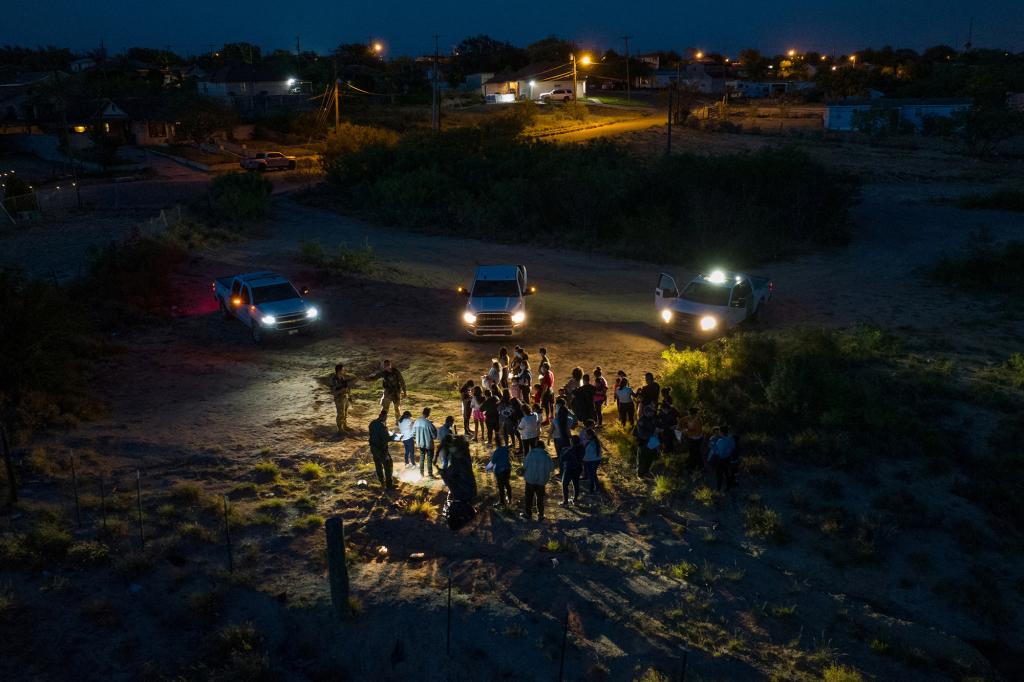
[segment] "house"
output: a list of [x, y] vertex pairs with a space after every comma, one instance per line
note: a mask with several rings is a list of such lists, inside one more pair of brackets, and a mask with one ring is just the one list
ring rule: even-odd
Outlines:
[[463, 82], [458, 89], [465, 92], [474, 92], [484, 94], [484, 84], [496, 75], [492, 72], [482, 72], [480, 73], [467, 74]]
[[131, 119], [128, 113], [114, 101], [108, 98], [90, 99], [69, 99], [60, 121], [50, 125], [59, 131], [63, 126], [63, 120], [66, 119], [69, 144], [75, 149], [85, 149], [93, 146], [96, 137], [101, 136], [113, 139], [120, 144], [131, 142]]
[[231, 64], [221, 68], [212, 74], [203, 76], [197, 83], [198, 94], [224, 99], [230, 99], [238, 97], [281, 96], [303, 93], [303, 87], [309, 84], [263, 66], [255, 66], [247, 64]]
[[96, 66], [96, 60], [90, 57], [85, 57], [74, 60], [70, 63], [69, 68], [72, 73], [79, 73], [90, 70]]
[[128, 142], [139, 145], [154, 145], [169, 144], [176, 136], [176, 122], [163, 98], [150, 97], [148, 98], [128, 98], [119, 101], [120, 107], [129, 117], [128, 136]]
[[644, 54], [640, 54], [633, 57], [635, 60], [649, 65], [651, 69], [655, 71], [660, 68], [661, 56], [657, 53], [648, 53]]
[[[540, 100], [542, 95], [556, 89], [573, 90], [572, 65], [568, 63], [547, 62], [528, 65], [514, 72], [503, 72], [495, 75], [483, 84], [483, 93], [488, 102], [511, 101], [517, 99], [525, 99]], [[577, 77], [576, 92], [577, 99], [584, 98], [586, 94], [586, 79], [584, 74], [579, 73]]]
[[825, 106], [824, 125], [825, 130], [844, 131], [851, 131], [856, 129], [855, 125], [858, 112], [876, 111], [888, 115], [893, 122], [899, 122], [910, 126], [919, 133], [924, 131], [930, 119], [949, 118], [959, 113], [968, 111], [973, 103], [971, 99], [955, 98], [935, 98], [933, 99], [861, 99], [827, 102]]
[[784, 80], [768, 81], [733, 80], [726, 82], [725, 86], [731, 95], [751, 99], [771, 98], [812, 89], [816, 84], [811, 81], [788, 81]]

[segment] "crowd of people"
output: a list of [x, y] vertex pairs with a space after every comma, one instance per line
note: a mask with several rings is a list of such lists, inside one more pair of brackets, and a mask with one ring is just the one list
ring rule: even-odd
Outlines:
[[[719, 424], [707, 433], [697, 406], [682, 412], [676, 408], [669, 389], [661, 387], [651, 372], [645, 373], [641, 386], [634, 388], [626, 372], [618, 370], [611, 385], [600, 366], [588, 372], [575, 366], [564, 385], [558, 386], [547, 349], [539, 348], [535, 374], [528, 351], [516, 345], [511, 353], [502, 347], [483, 377], [467, 380], [460, 388], [462, 435], [458, 433], [457, 416], [449, 414], [438, 428], [431, 419], [431, 407], [423, 408], [418, 417], [400, 407], [407, 394], [401, 371], [388, 360], [364, 380], [382, 380], [381, 411], [369, 427], [369, 444], [380, 485], [391, 488], [395, 485], [389, 445], [397, 441], [403, 444], [404, 466], [430, 478], [442, 478], [450, 490], [446, 516], [453, 527], [468, 520], [476, 492], [469, 443], [480, 444], [491, 453], [485, 469], [494, 476], [498, 497], [495, 507], [513, 507], [511, 478], [514, 462], [520, 461], [524, 483], [521, 517], [545, 519], [546, 488], [556, 470], [562, 493], [561, 506], [571, 506], [586, 496], [600, 494], [599, 469], [607, 451], [599, 435], [610, 402], [618, 421], [635, 439], [636, 476], [650, 478], [653, 462], [662, 455], [674, 456], [676, 462], [695, 472], [707, 466], [714, 475], [717, 490], [730, 490], [736, 483], [737, 443], [728, 426]], [[346, 431], [351, 378], [339, 363], [331, 382], [340, 434]], [[395, 429], [387, 428], [390, 409], [394, 408]]]

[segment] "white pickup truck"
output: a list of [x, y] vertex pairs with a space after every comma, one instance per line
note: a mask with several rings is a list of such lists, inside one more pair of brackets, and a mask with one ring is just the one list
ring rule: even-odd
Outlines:
[[655, 306], [663, 329], [672, 334], [686, 337], [690, 340], [699, 341], [721, 335], [747, 320], [756, 320], [763, 305], [771, 299], [774, 287], [770, 278], [752, 276], [741, 273], [715, 270], [706, 275], [698, 275], [681, 290], [677, 287], [675, 279], [666, 273], [661, 273], [655, 291]]
[[303, 297], [309, 293], [305, 287], [300, 294], [286, 278], [275, 272], [254, 272], [216, 279], [211, 286], [213, 294], [225, 319], [237, 318], [250, 328], [252, 340], [259, 344], [267, 334], [282, 334], [293, 335], [310, 328], [319, 318], [319, 312], [316, 306], [309, 304]]
[[470, 288], [458, 287], [457, 291], [468, 299], [462, 318], [465, 331], [473, 337], [516, 336], [524, 331], [526, 324], [526, 297], [535, 293], [537, 288], [528, 286], [526, 268], [522, 265], [485, 265], [477, 267], [473, 283]]
[[272, 152], [258, 152], [253, 156], [242, 159], [239, 164], [243, 169], [264, 172], [275, 169], [292, 170], [296, 169], [296, 158], [293, 156], [288, 156], [281, 153]]

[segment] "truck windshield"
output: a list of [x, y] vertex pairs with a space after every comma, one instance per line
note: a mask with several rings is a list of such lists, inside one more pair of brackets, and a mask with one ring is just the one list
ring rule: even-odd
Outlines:
[[280, 283], [256, 288], [253, 288], [253, 304], [258, 305], [264, 303], [295, 299], [300, 298], [294, 287], [289, 283]]
[[681, 294], [682, 299], [695, 302], [700, 304], [725, 307], [729, 303], [731, 291], [729, 287], [701, 282], [689, 282]]
[[472, 293], [472, 297], [518, 297], [520, 294], [517, 282], [514, 280], [479, 280], [475, 282]]

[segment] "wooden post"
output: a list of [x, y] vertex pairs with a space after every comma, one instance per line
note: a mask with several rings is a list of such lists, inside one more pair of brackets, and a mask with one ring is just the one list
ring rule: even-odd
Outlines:
[[227, 495], [223, 495], [224, 528], [229, 572], [233, 574], [233, 558], [232, 545], [230, 533], [228, 506], [228, 499]]
[[348, 614], [349, 580], [346, 563], [344, 529], [341, 517], [335, 516], [328, 519], [325, 524], [325, 528], [327, 544], [327, 556], [331, 597], [336, 613], [343, 618]]
[[564, 680], [564, 672], [565, 654], [567, 643], [567, 638], [569, 626], [569, 607], [567, 603], [566, 608], [563, 629], [563, 635], [561, 645], [560, 659], [558, 680], [561, 682]]
[[141, 500], [141, 475], [140, 470], [137, 469], [137, 501], [138, 523], [138, 528], [140, 544], [140, 549], [144, 549], [145, 540], [143, 526], [143, 514]]
[[672, 84], [668, 90], [668, 106], [667, 129], [667, 154], [671, 155], [672, 143], [673, 111], [673, 99], [675, 84]]
[[3, 450], [3, 457], [5, 469], [7, 477], [8, 492], [6, 508], [13, 508], [18, 499], [16, 474], [14, 466], [9, 437], [6, 423], [0, 422], [0, 446]]
[[77, 476], [73, 451], [70, 455], [70, 460], [73, 488], [73, 493], [75, 505], [76, 519], [77, 525], [80, 529], [82, 525], [77, 482]]

